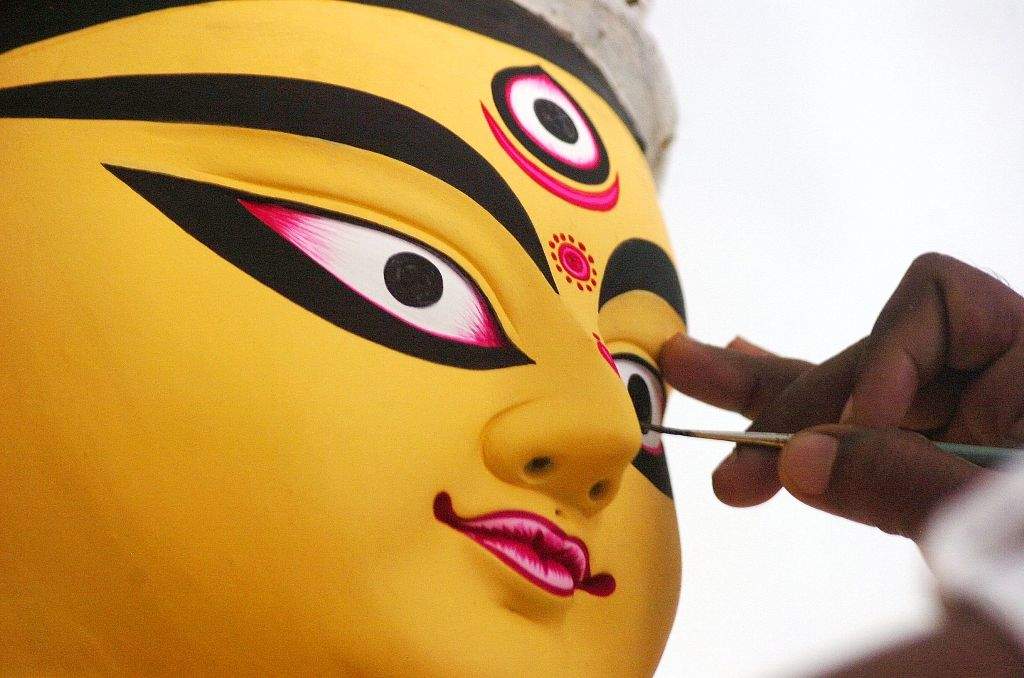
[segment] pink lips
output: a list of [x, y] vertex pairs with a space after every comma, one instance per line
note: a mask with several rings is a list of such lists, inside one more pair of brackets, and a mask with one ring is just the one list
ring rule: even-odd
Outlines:
[[450, 496], [443, 491], [434, 498], [433, 511], [437, 519], [469, 537], [488, 550], [504, 563], [534, 584], [555, 595], [564, 597], [571, 596], [577, 588], [599, 597], [611, 595], [617, 586], [614, 577], [606, 573], [591, 575], [587, 547], [582, 540], [568, 535], [552, 522], [536, 514], [514, 510], [499, 511], [465, 519], [455, 513]]

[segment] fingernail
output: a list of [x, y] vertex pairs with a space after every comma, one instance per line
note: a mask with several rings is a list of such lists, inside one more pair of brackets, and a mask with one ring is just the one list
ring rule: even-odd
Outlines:
[[838, 440], [830, 436], [813, 433], [797, 434], [784, 448], [780, 460], [780, 473], [792, 488], [806, 495], [820, 495], [827, 489], [838, 451]]
[[722, 461], [715, 469], [714, 473], [717, 473], [722, 470], [732, 465], [737, 461], [738, 453], [738, 448], [734, 448], [732, 452], [725, 458]]
[[686, 335], [682, 333], [678, 333], [667, 340], [661, 348], [658, 358], [659, 364], [664, 364], [664, 361], [673, 362], [677, 362], [676, 352], [684, 349], [686, 340]]
[[680, 332], [674, 336], [663, 346], [659, 360], [664, 359], [668, 356], [675, 361], [684, 360], [698, 352], [702, 351], [705, 345], [684, 333]]
[[847, 401], [842, 411], [839, 421], [839, 423], [846, 423], [852, 417], [853, 407], [853, 400], [851, 396]]
[[685, 344], [690, 345], [701, 345], [698, 341], [683, 331], [674, 336], [671, 340], [673, 342]]
[[737, 335], [731, 340], [727, 346], [728, 348], [749, 354], [763, 354], [767, 352], [764, 349], [741, 336]]
[[668, 339], [662, 347], [662, 351], [664, 351], [675, 345], [684, 345], [690, 341], [689, 337], [684, 333], [680, 332]]

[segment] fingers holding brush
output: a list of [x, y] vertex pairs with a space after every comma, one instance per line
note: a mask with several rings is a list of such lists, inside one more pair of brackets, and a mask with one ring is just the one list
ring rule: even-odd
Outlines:
[[[837, 421], [850, 392], [863, 345], [859, 342], [819, 366], [805, 361], [777, 356], [738, 338], [724, 348], [708, 346], [681, 334], [668, 343], [661, 353], [660, 364], [666, 380], [681, 392], [704, 402], [740, 413], [753, 420], [750, 430], [792, 432], [818, 424]], [[720, 500], [732, 506], [752, 506], [770, 499], [781, 487], [777, 471], [778, 452], [760, 447], [740, 446], [722, 462], [713, 475], [713, 487]]]
[[948, 256], [929, 254], [915, 260], [878, 317], [857, 364], [857, 375], [841, 421], [866, 426], [894, 426], [906, 419], [917, 420], [916, 429], [931, 428], [933, 438], [1000, 446], [1024, 443], [1024, 353], [1024, 298], [996, 278]]
[[[738, 338], [725, 348], [712, 347], [681, 335], [668, 342], [659, 360], [666, 380], [683, 393], [707, 403], [744, 414], [753, 421], [748, 430], [789, 433], [820, 424], [839, 423], [880, 428], [897, 426], [926, 434], [932, 440], [989, 445], [1014, 446], [1024, 444], [1024, 324], [1024, 298], [992, 276], [952, 258], [931, 253], [920, 257], [912, 264], [878, 318], [870, 335], [818, 366], [799, 360], [780, 357]], [[765, 448], [740, 446], [714, 471], [713, 487], [720, 500], [734, 506], [751, 506], [770, 499], [781, 487], [777, 453]]]
[[827, 425], [801, 431], [779, 453], [778, 472], [781, 483], [794, 497], [811, 506], [857, 522], [877, 527], [886, 532], [917, 539], [928, 515], [945, 499], [988, 471], [939, 449], [919, 434], [899, 429], [868, 429], [849, 426]]
[[684, 334], [679, 334], [669, 341], [661, 351], [660, 365], [664, 378], [677, 390], [700, 401], [742, 414], [750, 419], [754, 419], [791, 383], [802, 374], [812, 368], [813, 364], [800, 360], [780, 357], [738, 337], [722, 348], [700, 342]]
[[[662, 372], [668, 382], [680, 392], [706, 403], [742, 414], [748, 418], [755, 419], [771, 406], [786, 389], [802, 375], [814, 369], [814, 365], [805, 361], [780, 357], [737, 337], [724, 349], [702, 343], [682, 334], [670, 340], [661, 352], [660, 361]], [[726, 459], [712, 477], [716, 495], [725, 503], [736, 506], [754, 505], [770, 499], [780, 488], [776, 470], [777, 452], [762, 448], [747, 448], [736, 451]]]
[[[752, 422], [748, 430], [790, 433], [821, 424], [837, 422], [853, 384], [855, 368], [863, 347], [863, 342], [858, 342], [825, 362], [806, 371], [794, 380], [766, 406]], [[776, 451], [758, 447], [740, 445], [714, 472], [711, 482], [717, 497], [726, 504], [737, 506], [752, 506], [769, 499], [783, 486], [778, 473], [778, 455]]]

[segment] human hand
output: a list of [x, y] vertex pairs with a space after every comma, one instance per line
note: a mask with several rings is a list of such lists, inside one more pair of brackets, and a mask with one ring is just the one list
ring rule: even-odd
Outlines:
[[819, 678], [979, 678], [1019, 678], [1024, 670], [1024, 654], [1014, 641], [997, 622], [980, 610], [961, 604], [947, 604], [945, 620], [939, 627], [918, 637], [903, 641], [842, 666], [815, 674]]
[[712, 478], [715, 492], [724, 503], [744, 507], [764, 502], [784, 486], [799, 499], [817, 508], [914, 538], [932, 507], [984, 470], [935, 448], [924, 438], [990, 445], [1017, 445], [1024, 437], [1024, 298], [994, 278], [953, 258], [929, 253], [915, 260], [881, 313], [870, 335], [820, 365], [776, 356], [739, 339], [722, 349], [681, 336], [669, 342], [661, 354], [661, 367], [667, 381], [688, 396], [741, 413], [753, 420], [750, 430], [793, 432], [820, 426], [796, 436], [781, 452], [753, 447], [738, 447], [719, 467]]
[[921, 542], [922, 551], [933, 568], [945, 610], [944, 621], [915, 638], [905, 639], [845, 665], [815, 675], [832, 678], [878, 678], [885, 676], [904, 678], [963, 677], [1024, 677], [1024, 577], [1024, 542], [1019, 537], [1024, 531], [1024, 463], [1008, 464], [999, 475], [948, 502], [931, 518]]

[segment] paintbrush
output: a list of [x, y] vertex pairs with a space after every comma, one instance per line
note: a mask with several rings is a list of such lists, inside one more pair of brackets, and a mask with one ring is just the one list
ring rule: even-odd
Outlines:
[[[645, 433], [649, 431], [665, 434], [729, 442], [740, 444], [774, 448], [781, 448], [792, 438], [793, 434], [762, 432], [715, 431], [705, 430], [678, 429], [643, 423], [642, 427]], [[987, 467], [998, 465], [1024, 453], [1024, 449], [1020, 449], [931, 441], [935, 446], [944, 451], [976, 464]]]

